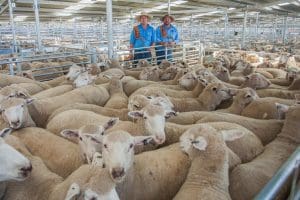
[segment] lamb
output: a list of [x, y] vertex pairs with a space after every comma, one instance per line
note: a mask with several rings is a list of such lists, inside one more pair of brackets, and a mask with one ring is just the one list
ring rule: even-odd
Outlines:
[[35, 156], [39, 156], [45, 163], [48, 168], [52, 171], [63, 177], [66, 177], [74, 171], [84, 163], [84, 160], [82, 159], [79, 146], [61, 137], [57, 136], [50, 132], [44, 129], [33, 127], [25, 128], [13, 132], [13, 135], [19, 138], [26, 146], [31, 153]]
[[[31, 176], [23, 182], [19, 183], [8, 183], [4, 198], [7, 199], [19, 199], [42, 200], [64, 200], [67, 193], [71, 185], [77, 184], [79, 188], [82, 188], [86, 190], [82, 195], [87, 194], [91, 194], [91, 191], [96, 191], [92, 194], [97, 194], [101, 197], [105, 196], [109, 199], [116, 200], [115, 198], [117, 195], [115, 191], [115, 183], [110, 179], [109, 174], [106, 169], [101, 169], [101, 168], [89, 165], [83, 165], [71, 174], [67, 179], [63, 180], [63, 178], [52, 172], [48, 170], [48, 169], [40, 158], [33, 156], [30, 157], [33, 166], [33, 170]], [[85, 198], [89, 199], [88, 196], [85, 196]]]
[[244, 109], [241, 113], [242, 116], [244, 116], [259, 119], [282, 119], [282, 116], [279, 115], [277, 111], [277, 108], [276, 103], [284, 104], [289, 105], [293, 105], [295, 102], [295, 100], [282, 99], [278, 98], [271, 97], [267, 97], [265, 98], [258, 98], [253, 101], [247, 106]]
[[[176, 113], [173, 111], [166, 111], [162, 106], [149, 104], [139, 111], [133, 111], [128, 113], [131, 118], [138, 119], [135, 123], [127, 121], [121, 121], [111, 129], [113, 130], [117, 130], [119, 129], [126, 130], [134, 135], [146, 134], [147, 135], [153, 135], [156, 137], [154, 139], [156, 143], [160, 144], [165, 141], [165, 134], [164, 130], [165, 122], [165, 117], [168, 118]], [[92, 112], [80, 110], [69, 110], [59, 114], [52, 119], [47, 125], [47, 130], [48, 130], [58, 135], [62, 130], [67, 129], [75, 129], [79, 128], [84, 125], [88, 124], [92, 124], [103, 125], [103, 123], [109, 120], [109, 118]]]
[[220, 134], [210, 126], [206, 125], [199, 125], [186, 131], [180, 138], [180, 145], [183, 151], [187, 153], [192, 162], [187, 178], [174, 198], [174, 200], [181, 200], [200, 199], [204, 197], [208, 199], [231, 199], [229, 193], [228, 186], [229, 188], [229, 174], [228, 153], [226, 147], [225, 141], [232, 141], [243, 136], [240, 132], [227, 132], [223, 134]]
[[227, 88], [227, 87], [220, 83], [210, 83], [197, 98], [169, 98], [171, 102], [172, 102], [174, 106], [174, 110], [179, 112], [183, 112], [199, 110], [205, 110], [210, 111], [216, 109], [217, 106], [223, 101], [231, 98], [232, 96], [231, 90]]
[[108, 90], [110, 95], [110, 99], [106, 102], [105, 107], [110, 108], [119, 109], [126, 108], [128, 104], [128, 98], [124, 92], [123, 87], [121, 80], [123, 77], [124, 76], [120, 77], [112, 76], [114, 77], [110, 77], [109, 76], [110, 80], [108, 87]]
[[258, 98], [258, 96], [255, 91], [251, 88], [244, 88], [240, 90], [237, 90], [236, 94], [233, 98], [233, 102], [231, 106], [225, 109], [220, 109], [216, 111], [220, 112], [225, 112], [238, 115], [241, 115], [242, 111], [252, 102], [256, 99]]
[[[12, 129], [6, 128], [0, 131], [0, 161], [1, 165], [0, 172], [0, 182], [5, 181], [13, 181], [11, 180], [20, 181], [24, 181], [30, 175], [32, 168], [30, 161], [14, 148], [10, 145], [5, 142], [5, 137], [10, 134], [11, 130]], [[2, 196], [1, 192], [0, 194], [0, 198]]]
[[120, 131], [114, 131], [103, 136], [103, 160], [113, 181], [119, 183], [117, 186], [117, 191], [121, 199], [167, 199], [171, 199], [177, 192], [184, 181], [188, 171], [191, 161], [189, 160], [187, 155], [182, 152], [178, 143], [154, 151], [150, 151], [134, 156], [133, 146], [137, 144], [141, 144], [152, 138], [145, 138], [144, 141], [138, 138], [132, 136], [127, 132], [119, 130]]
[[257, 95], [258, 93], [259, 97], [274, 97], [286, 99], [294, 99], [294, 97], [296, 94], [300, 94], [300, 90], [292, 90], [294, 91], [279, 89], [260, 89], [262, 90], [257, 90]]
[[65, 76], [68, 81], [74, 81], [78, 76], [80, 74], [86, 71], [85, 69], [75, 64], [73, 64], [69, 69], [69, 71], [66, 76]]
[[[288, 158], [293, 151], [299, 146], [300, 140], [299, 135], [300, 137], [300, 126], [299, 122], [300, 118], [300, 104], [295, 104], [297, 105], [290, 106], [286, 114], [286, 119], [284, 125], [280, 134], [276, 138], [276, 139], [266, 146], [264, 152], [252, 161], [251, 162], [240, 165], [234, 169], [230, 175], [230, 193], [233, 199], [252, 199], [263, 187], [271, 178], [279, 168]], [[278, 198], [282, 200], [287, 193], [287, 187], [281, 189], [280, 194]]]
[[61, 95], [72, 90], [74, 88], [70, 85], [60, 85], [62, 86], [58, 86], [45, 90], [34, 95], [31, 97], [38, 99], [42, 99], [56, 96]]
[[[244, 137], [234, 142], [227, 142], [227, 146], [238, 156], [242, 163], [248, 162], [252, 160], [263, 151], [263, 146], [260, 140], [257, 136], [247, 129], [239, 125], [233, 123], [223, 122], [208, 122], [200, 124], [208, 125], [220, 132], [223, 131], [232, 131], [243, 133]], [[166, 141], [163, 146], [172, 144], [178, 142], [183, 133], [192, 127], [199, 125], [178, 125], [171, 123], [166, 123], [166, 129], [165, 127], [166, 137]]]
[[36, 81], [26, 78], [15, 76], [8, 75], [4, 74], [0, 74], [0, 87], [4, 87], [12, 84], [25, 83], [36, 83]]
[[20, 87], [16, 84], [11, 84], [13, 85], [3, 87], [0, 91], [0, 103], [4, 100], [8, 98], [9, 97], [14, 97], [25, 98], [29, 98], [30, 96], [30, 95], [27, 91], [27, 90], [21, 87]]
[[161, 74], [160, 69], [157, 67], [148, 67], [144, 69], [143, 69], [139, 75], [139, 79], [141, 80], [158, 81], [161, 79], [159, 78]]
[[241, 88], [248, 87], [252, 88], [256, 90], [257, 89], [263, 89], [269, 87], [271, 84], [271, 82], [261, 75], [257, 73], [253, 73], [255, 74], [251, 74], [250, 76], [246, 76], [246, 80], [245, 81], [240, 87]]
[[60, 133], [63, 137], [77, 140], [81, 150], [82, 156], [86, 160], [88, 164], [91, 164], [93, 159], [94, 154], [97, 152], [101, 153], [101, 146], [99, 145], [101, 142], [101, 138], [105, 131], [110, 128], [118, 122], [118, 118], [112, 118], [102, 126], [96, 125], [91, 124], [85, 125], [76, 130], [66, 129], [62, 131]]
[[[283, 121], [279, 120], [259, 120], [227, 113], [209, 112], [197, 111], [192, 112], [180, 113], [173, 117], [167, 120], [170, 122], [188, 125], [187, 124], [201, 123], [208, 122], [226, 122], [235, 123], [240, 125], [246, 128], [255, 134], [261, 141], [265, 145], [272, 141], [281, 130], [283, 126]], [[168, 128], [168, 122], [165, 127]]]
[[[48, 118], [53, 111], [62, 106], [75, 103], [88, 103], [100, 105], [104, 105], [108, 99], [109, 95], [106, 89], [101, 86], [87, 86], [85, 87], [76, 89], [59, 96], [37, 100], [36, 99], [34, 103], [32, 98], [28, 103], [23, 103], [16, 99], [17, 103], [14, 103], [14, 98], [10, 100], [5, 106], [2, 105], [0, 110], [4, 110], [9, 108], [12, 111], [2, 113], [3, 117], [8, 123], [12, 124], [12, 122], [17, 123], [13, 126], [20, 128], [27, 124], [27, 119], [31, 124], [32, 119], [38, 127], [44, 127], [46, 124]], [[19, 107], [25, 106], [29, 103], [33, 103], [29, 106], [28, 111], [24, 108], [20, 110]], [[23, 118], [19, 117], [23, 116]]]
[[[179, 71], [181, 70], [177, 68], [179, 67], [174, 66], [170, 66], [166, 68], [165, 67], [161, 67], [159, 66], [160, 69], [165, 70], [161, 73], [160, 78], [160, 80], [165, 81], [174, 79]], [[170, 62], [168, 65], [171, 64]], [[168, 60], [167, 62], [169, 62]]]
[[69, 84], [73, 83], [72, 82], [67, 80], [67, 77], [65, 76], [62, 76], [58, 77], [54, 79], [47, 81], [43, 82], [52, 87], [56, 87], [60, 85]]
[[181, 87], [187, 90], [191, 90], [196, 86], [198, 82], [197, 79], [197, 74], [196, 76], [195, 72], [188, 72], [188, 73], [182, 76], [179, 80], [179, 82], [178, 82]]
[[86, 86], [92, 84], [96, 80], [97, 76], [93, 76], [87, 72], [82, 72], [84, 73], [79, 74], [73, 82], [73, 86], [74, 88], [78, 88]]
[[38, 82], [34, 83], [25, 83], [13, 84], [11, 85], [15, 85], [21, 88], [23, 88], [31, 95], [33, 95], [46, 89], [49, 89], [50, 87], [48, 85]]
[[[160, 88], [159, 92], [161, 92], [167, 96], [178, 98], [183, 97], [187, 98], [188, 97], [195, 97], [199, 96], [204, 89], [207, 85], [207, 83], [204, 79], [200, 79], [199, 78], [198, 83], [192, 91], [178, 91], [166, 88]], [[148, 95], [156, 95], [158, 91], [156, 87], [152, 87], [148, 86], [150, 87], [143, 87], [136, 90], [131, 96], [139, 94]]]

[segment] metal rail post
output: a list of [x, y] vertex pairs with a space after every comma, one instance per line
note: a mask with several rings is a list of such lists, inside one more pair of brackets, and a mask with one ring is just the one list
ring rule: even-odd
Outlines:
[[242, 48], [245, 48], [245, 44], [246, 34], [247, 18], [248, 12], [249, 11], [245, 10], [244, 15], [243, 29], [242, 42]]
[[286, 41], [287, 37], [286, 39], [287, 25], [287, 19], [288, 15], [285, 15], [284, 18], [283, 26], [282, 33], [282, 38], [283, 44], [286, 44]]
[[110, 60], [113, 56], [113, 39], [112, 22], [112, 0], [106, 0], [106, 8], [107, 24], [107, 30], [108, 46], [108, 56]]
[[258, 33], [259, 23], [259, 12], [257, 12], [256, 16], [256, 20], [255, 33], [256, 39], [258, 37]]
[[228, 38], [228, 16], [227, 9], [225, 10], [224, 21], [224, 37], [225, 47], [227, 48], [229, 47]]
[[34, 0], [34, 4], [35, 20], [35, 25], [37, 37], [37, 43], [38, 51], [41, 52], [42, 50], [41, 38], [40, 29], [39, 11], [39, 0]]
[[276, 42], [277, 34], [277, 14], [275, 17], [275, 21], [273, 23], [273, 42], [275, 43]]
[[171, 12], [171, 0], [168, 0], [168, 14], [172, 13]]
[[8, 0], [9, 8], [10, 24], [12, 32], [13, 40], [12, 54], [13, 53], [17, 52], [16, 51], [16, 34], [14, 22], [13, 11], [13, 7], [12, 0]]

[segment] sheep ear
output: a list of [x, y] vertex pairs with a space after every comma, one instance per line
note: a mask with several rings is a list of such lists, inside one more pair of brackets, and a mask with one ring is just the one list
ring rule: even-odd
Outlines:
[[191, 142], [193, 147], [201, 151], [205, 151], [207, 146], [207, 142], [205, 138], [201, 136], [198, 136], [196, 139]]
[[170, 111], [165, 114], [165, 118], [167, 119], [173, 116], [176, 116], [177, 114], [178, 113], [174, 111]]
[[21, 91], [17, 91], [17, 94], [19, 97], [26, 98], [28, 97], [28, 95]]
[[77, 130], [66, 129], [62, 131], [61, 132], [60, 134], [64, 137], [69, 138], [78, 138], [79, 136], [79, 131]]
[[12, 129], [10, 128], [5, 128], [1, 130], [0, 135], [1, 138], [4, 138], [12, 132]]
[[279, 116], [283, 116], [281, 115], [284, 114], [288, 111], [290, 106], [284, 104], [276, 103], [275, 103], [277, 111], [277, 114], [278, 112]]
[[152, 142], [153, 138], [152, 136], [135, 136], [134, 139], [134, 144], [135, 146], [142, 145], [146, 145], [150, 143], [151, 140]]
[[141, 111], [130, 111], [132, 112], [128, 112], [128, 116], [129, 116], [136, 119], [139, 118], [143, 117], [144, 115], [145, 114]]
[[112, 77], [106, 74], [105, 74], [102, 76], [108, 79], [111, 79]]
[[32, 98], [28, 98], [27, 100], [26, 98], [26, 104], [29, 105], [32, 103], [34, 103], [32, 102], [36, 99]]
[[244, 133], [241, 131], [237, 129], [234, 129], [230, 130], [225, 130], [221, 131], [222, 136], [225, 142], [226, 141], [233, 141], [240, 138], [244, 136]]
[[236, 96], [239, 90], [237, 89], [235, 89], [231, 88], [230, 91], [230, 95], [235, 96]]
[[104, 128], [104, 130], [106, 130], [110, 128], [116, 124], [119, 120], [119, 118], [112, 118], [103, 126]]

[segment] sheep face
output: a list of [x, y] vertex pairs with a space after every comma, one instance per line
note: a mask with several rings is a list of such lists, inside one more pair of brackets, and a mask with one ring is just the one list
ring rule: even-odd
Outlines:
[[160, 74], [159, 73], [159, 69], [156, 67], [152, 67], [150, 68], [146, 68], [140, 73], [139, 78], [141, 80], [147, 80], [158, 81], [159, 79]]
[[292, 81], [297, 78], [298, 73], [300, 78], [300, 72], [296, 72], [298, 71], [295, 69], [288, 69], [287, 71], [286, 78], [288, 81]]
[[206, 152], [204, 151], [211, 152], [214, 148], [213, 152], [214, 152], [216, 152], [214, 150], [219, 148], [221, 144], [225, 147], [224, 148], [222, 148], [224, 151], [226, 145], [225, 145], [224, 141], [232, 141], [236, 139], [240, 138], [243, 136], [243, 132], [236, 130], [223, 131], [220, 133], [217, 132], [217, 130], [210, 126], [206, 124], [202, 124], [193, 127], [184, 132], [182, 136], [180, 138], [180, 146], [183, 152], [185, 152], [189, 157], [192, 160], [199, 155], [199, 151]]
[[14, 98], [10, 98], [8, 99], [3, 101], [0, 106], [0, 111], [4, 120], [8, 123], [9, 123], [10, 127], [14, 129], [18, 129], [22, 127], [28, 120], [32, 120], [28, 110], [27, 105], [31, 104], [34, 100], [35, 99], [26, 99]]
[[69, 190], [68, 190], [66, 195], [65, 200], [71, 200], [77, 198], [80, 194], [80, 188], [78, 184], [76, 183], [72, 183], [69, 188]]
[[80, 66], [74, 65], [72, 65], [69, 69], [69, 71], [67, 75], [66, 74], [66, 79], [72, 81], [74, 81], [78, 76], [80, 74], [84, 71], [83, 70]]
[[143, 108], [147, 105], [150, 104], [161, 106], [167, 111], [173, 111], [173, 108], [174, 106], [170, 100], [165, 96], [160, 96], [156, 97], [152, 96], [147, 96], [147, 97], [143, 95], [135, 95], [129, 100], [128, 107], [129, 111], [141, 110]]
[[262, 75], [257, 73], [253, 74], [252, 74], [248, 76], [246, 76], [246, 79], [244, 83], [241, 87], [249, 87], [255, 89], [263, 89], [269, 87], [271, 84], [271, 82], [266, 78]]
[[238, 91], [236, 97], [235, 95], [234, 99], [237, 100], [240, 105], [244, 107], [251, 103], [253, 101], [257, 99], [258, 98], [259, 98], [256, 92], [256, 91], [251, 88], [245, 88], [243, 89]]
[[141, 110], [139, 111], [133, 111], [128, 113], [129, 116], [133, 118], [138, 119], [141, 124], [140, 125], [144, 127], [144, 131], [146, 131], [142, 134], [150, 135], [154, 137], [154, 141], [158, 144], [160, 144], [164, 143], [165, 139], [166, 138], [164, 129], [165, 127], [165, 118], [169, 118], [171, 115], [175, 115], [175, 111], [167, 111], [161, 106], [149, 104]]
[[150, 65], [147, 60], [143, 59], [139, 60], [137, 67], [146, 67], [150, 66]]
[[20, 87], [15, 84], [11, 84], [13, 85], [7, 86], [1, 89], [1, 93], [0, 102], [5, 99], [7, 98], [5, 97], [12, 97], [23, 98], [25, 99], [30, 97], [30, 96], [26, 90]]
[[89, 74], [87, 73], [89, 72], [86, 72], [79, 74], [75, 80], [74, 79], [73, 86], [74, 88], [78, 88], [83, 87], [89, 85], [93, 83], [96, 77], [97, 76], [92, 76]]
[[197, 83], [197, 78], [195, 74], [191, 72], [189, 73], [188, 73], [184, 75], [179, 79], [179, 83], [180, 87], [184, 88], [185, 89], [190, 90], [195, 87], [195, 86]]
[[103, 134], [104, 136], [106, 130], [110, 128], [117, 123], [118, 119], [117, 118], [113, 118], [107, 122], [104, 126], [92, 125], [86, 125], [77, 130], [73, 130], [67, 129], [62, 131], [61, 134], [63, 136], [70, 139], [74, 138], [78, 140], [78, 143], [80, 147], [83, 158], [87, 160], [88, 164], [91, 164], [93, 160], [95, 153], [100, 152], [101, 154], [102, 150], [102, 142]]
[[10, 145], [6, 144], [3, 138], [11, 132], [11, 129], [8, 128], [4, 129], [0, 132], [0, 164], [1, 162], [0, 169], [0, 182], [3, 181], [15, 180], [20, 181], [24, 180], [29, 176], [32, 169], [32, 167], [30, 161], [12, 147]]
[[205, 94], [210, 95], [212, 99], [219, 103], [217, 103], [217, 105], [222, 101], [230, 99], [233, 95], [232, 90], [228, 88], [224, 85], [220, 83], [211, 83], [204, 89], [203, 94]]
[[172, 67], [170, 67], [164, 71], [160, 78], [162, 81], [174, 79], [178, 71], [178, 68], [174, 66]]
[[230, 78], [230, 75], [228, 69], [222, 66], [216, 66], [213, 71], [213, 74], [220, 80], [225, 81], [223, 82], [228, 82]]
[[147, 144], [154, 138], [151, 136], [139, 136], [133, 137], [127, 132], [120, 130], [116, 131], [113, 131], [103, 137], [103, 145], [102, 149], [103, 159], [105, 166], [109, 171], [111, 177], [114, 182], [121, 182], [125, 177], [130, 167], [132, 166], [134, 157], [134, 146]]

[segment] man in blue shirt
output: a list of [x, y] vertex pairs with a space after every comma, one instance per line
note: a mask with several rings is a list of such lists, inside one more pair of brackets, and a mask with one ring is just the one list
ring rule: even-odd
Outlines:
[[174, 17], [168, 14], [160, 18], [163, 23], [161, 26], [157, 27], [156, 32], [156, 45], [160, 45], [156, 47], [156, 51], [157, 63], [159, 65], [163, 59], [168, 59], [166, 60], [172, 61], [173, 60], [172, 49], [179, 41], [178, 33], [177, 29], [170, 23], [174, 22]]
[[130, 49], [133, 50], [134, 48], [134, 60], [135, 60], [134, 64], [136, 64], [139, 59], [147, 59], [150, 63], [151, 59], [151, 53], [150, 48], [154, 46], [155, 44], [155, 29], [147, 23], [151, 20], [151, 16], [143, 12], [135, 18], [141, 23], [139, 25], [135, 26], [134, 27], [131, 33], [130, 38]]

